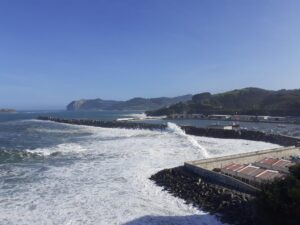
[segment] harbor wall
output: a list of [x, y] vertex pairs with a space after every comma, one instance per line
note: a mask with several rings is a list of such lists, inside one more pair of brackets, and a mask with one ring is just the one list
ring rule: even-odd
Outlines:
[[[300, 144], [300, 139], [295, 137], [286, 136], [277, 134], [270, 134], [258, 131], [246, 130], [242, 129], [238, 130], [229, 130], [209, 128], [201, 128], [190, 126], [180, 126], [186, 133], [186, 134], [198, 136], [212, 137], [214, 138], [241, 139], [267, 142], [284, 146], [296, 146]], [[138, 129], [161, 130], [165, 130], [168, 126], [164, 124], [153, 124], [136, 122], [120, 121], [106, 121], [86, 119], [67, 119], [52, 117], [39, 117], [36, 119], [42, 120], [68, 124], [81, 125], [100, 127], [109, 128], [115, 128]]]
[[280, 148], [268, 150], [258, 151], [249, 153], [245, 153], [227, 156], [207, 159], [185, 162], [184, 167], [188, 170], [212, 182], [218, 183], [232, 188], [239, 191], [251, 194], [255, 194], [259, 189], [253, 186], [247, 184], [241, 181], [229, 176], [213, 171], [213, 169], [222, 167], [231, 163], [248, 164], [262, 159], [266, 157], [274, 157], [278, 158], [294, 156], [300, 154], [300, 148], [296, 147], [286, 147], [284, 148]]
[[253, 195], [255, 195], [259, 190], [259, 189], [253, 186], [247, 184], [241, 181], [229, 176], [216, 172], [192, 165], [192, 164], [185, 163], [184, 167], [189, 171], [194, 173], [198, 175], [208, 181], [213, 183], [220, 184], [226, 187], [232, 188], [235, 190]]
[[159, 130], [165, 130], [167, 126], [162, 124], [154, 124], [142, 123], [138, 123], [123, 121], [103, 121], [99, 120], [83, 119], [67, 119], [52, 117], [43, 117], [41, 116], [37, 118], [38, 120], [51, 121], [61, 123], [77, 125], [93, 126], [97, 127], [112, 128], [117, 128], [136, 129], [140, 129]]
[[211, 170], [215, 168], [220, 168], [231, 163], [237, 163], [242, 164], [253, 163], [262, 159], [266, 157], [283, 158], [287, 158], [291, 156], [300, 155], [300, 148], [292, 146], [292, 147], [277, 148], [275, 149], [266, 150], [258, 151], [247, 153], [236, 154], [228, 156], [219, 157], [193, 161], [185, 162], [185, 164], [203, 168], [209, 170]]
[[216, 138], [235, 139], [243, 139], [248, 140], [261, 141], [276, 144], [283, 146], [295, 146], [299, 145], [300, 141], [300, 139], [296, 137], [292, 137], [278, 134], [272, 134], [266, 133], [259, 131], [241, 129], [237, 130], [229, 130], [217, 129], [205, 128], [201, 128], [190, 126], [182, 126], [182, 129], [188, 134], [198, 136], [212, 137]]

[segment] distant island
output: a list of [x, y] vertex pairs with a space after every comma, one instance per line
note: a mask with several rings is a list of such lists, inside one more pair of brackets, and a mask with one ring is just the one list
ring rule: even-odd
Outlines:
[[67, 111], [85, 111], [108, 110], [155, 110], [160, 108], [169, 106], [180, 102], [184, 102], [188, 101], [192, 99], [192, 95], [186, 95], [170, 98], [166, 97], [154, 98], [134, 98], [126, 101], [104, 100], [99, 98], [95, 99], [85, 99], [73, 101], [67, 106]]
[[0, 113], [16, 113], [16, 110], [14, 109], [0, 109]]
[[255, 115], [278, 116], [300, 116], [300, 89], [290, 90], [284, 90], [275, 91], [249, 87], [250, 88], [239, 89], [217, 94], [213, 94], [206, 92], [194, 95], [191, 100], [184, 102], [180, 102], [155, 110], [146, 111], [146, 114], [150, 116], [157, 116], [177, 114], [199, 114], [210, 115], [214, 114], [241, 115]]

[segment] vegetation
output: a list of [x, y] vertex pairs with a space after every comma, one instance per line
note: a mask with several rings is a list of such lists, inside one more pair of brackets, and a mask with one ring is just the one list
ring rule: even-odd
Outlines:
[[283, 180], [279, 180], [269, 184], [265, 185], [262, 190], [258, 195], [256, 199], [255, 206], [259, 223], [263, 225], [298, 225], [300, 220], [300, 165], [297, 165], [290, 168], [290, 174], [287, 178]]
[[190, 114], [194, 113], [209, 114], [237, 114], [260, 115], [287, 116], [300, 116], [300, 89], [292, 90], [286, 90], [272, 91], [256, 88], [245, 88], [243, 89], [235, 90], [218, 94], [212, 94], [207, 92], [194, 95], [190, 101], [177, 103], [157, 110], [145, 112], [149, 115], [155, 116], [168, 115], [176, 113], [186, 113]]
[[185, 96], [180, 96], [172, 98], [163, 97], [159, 98], [152, 98], [148, 99], [144, 98], [134, 98], [127, 101], [101, 100], [103, 99], [92, 99], [84, 100], [84, 99], [71, 102], [67, 107], [67, 110], [71, 111], [90, 110], [153, 110], [169, 106], [176, 103], [180, 102], [184, 102], [192, 99], [192, 95], [183, 95]]

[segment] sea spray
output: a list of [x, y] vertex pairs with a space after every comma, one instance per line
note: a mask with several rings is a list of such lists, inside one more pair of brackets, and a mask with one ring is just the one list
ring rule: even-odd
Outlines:
[[59, 144], [55, 146], [51, 147], [41, 148], [37, 148], [33, 150], [29, 149], [26, 149], [25, 152], [33, 154], [40, 156], [48, 156], [60, 154], [78, 154], [83, 153], [88, 149], [86, 149], [81, 145], [74, 143], [66, 143], [62, 144]]
[[144, 113], [132, 113], [134, 114], [129, 114], [125, 115], [120, 118], [116, 119], [118, 121], [136, 121], [153, 120], [158, 120], [166, 118], [166, 116], [148, 116]]
[[[171, 168], [182, 165], [186, 161], [203, 158], [202, 153], [183, 137], [173, 132], [163, 132], [156, 130], [105, 128], [70, 125], [41, 121], [16, 121], [7, 125], [0, 123], [0, 132], [1, 148], [25, 151], [29, 149], [37, 154], [45, 153], [40, 157], [27, 160], [16, 161], [0, 164], [0, 225], [16, 224], [47, 225], [53, 224], [120, 225], [135, 225], [139, 224], [148, 225], [166, 224], [179, 225], [219, 225], [223, 224], [216, 217], [209, 215], [164, 191], [147, 178], [165, 168]], [[209, 151], [210, 155], [218, 156], [218, 154], [232, 154], [238, 151], [245, 152], [274, 148], [273, 144], [241, 140], [217, 139], [192, 136]]]
[[201, 151], [204, 158], [208, 158], [209, 156], [209, 154], [207, 150], [202, 146], [198, 143], [198, 141], [191, 136], [186, 134], [184, 130], [182, 130], [179, 126], [174, 123], [169, 122], [167, 123], [168, 127], [168, 131], [169, 130], [182, 137], [187, 139], [193, 146], [197, 148]]

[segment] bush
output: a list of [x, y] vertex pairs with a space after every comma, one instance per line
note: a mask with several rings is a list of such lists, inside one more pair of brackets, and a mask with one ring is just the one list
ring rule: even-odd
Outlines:
[[300, 165], [297, 165], [290, 168], [290, 175], [286, 179], [282, 180], [278, 180], [272, 183], [265, 185], [262, 190], [258, 195], [255, 202], [256, 214], [259, 224], [266, 225], [298, 225], [300, 221]]

